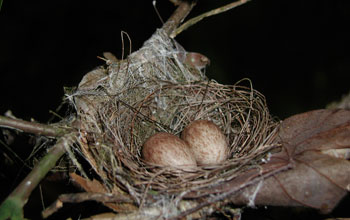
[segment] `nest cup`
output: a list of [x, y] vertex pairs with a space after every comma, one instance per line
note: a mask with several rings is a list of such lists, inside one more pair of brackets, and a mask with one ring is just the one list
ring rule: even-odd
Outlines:
[[[80, 123], [80, 146], [79, 150], [99, 177], [101, 182], [109, 189], [115, 189], [131, 196], [136, 204], [146, 206], [151, 205], [155, 198], [167, 198], [179, 196], [186, 192], [196, 191], [224, 180], [232, 179], [241, 174], [251, 166], [255, 166], [261, 163], [271, 148], [271, 143], [276, 133], [276, 122], [271, 118], [263, 95], [253, 89], [250, 80], [243, 80], [234, 85], [229, 86], [220, 84], [212, 80], [208, 80], [200, 70], [187, 65], [183, 61], [182, 57], [184, 52], [174, 40], [168, 37], [159, 29], [144, 45], [141, 49], [132, 54], [126, 59], [116, 62], [109, 62], [107, 66], [99, 68], [85, 75], [76, 92], [67, 96], [75, 105]], [[199, 119], [210, 120], [220, 127], [226, 137], [229, 144], [229, 157], [224, 163], [208, 166], [201, 166], [192, 171], [180, 170], [169, 167], [151, 166], [145, 163], [141, 157], [142, 146], [146, 139], [157, 132], [168, 132], [179, 136], [184, 128], [193, 121]]]

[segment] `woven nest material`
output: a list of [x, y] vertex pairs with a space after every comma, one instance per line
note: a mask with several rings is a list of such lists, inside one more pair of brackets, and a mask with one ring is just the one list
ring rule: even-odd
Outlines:
[[[185, 53], [174, 40], [168, 37], [159, 29], [144, 45], [141, 49], [131, 54], [127, 59], [116, 62], [107, 61], [107, 66], [98, 68], [85, 75], [78, 88], [74, 93], [67, 95], [75, 106], [80, 120], [80, 151], [100, 178], [101, 182], [110, 189], [117, 187], [119, 191], [130, 196], [138, 206], [152, 206], [153, 201], [183, 197], [188, 192], [195, 192], [201, 189], [236, 177], [252, 166], [256, 166], [268, 159], [268, 152], [272, 147], [271, 143], [276, 133], [276, 123], [271, 117], [267, 108], [264, 96], [260, 93], [253, 89], [249, 80], [243, 80], [234, 85], [229, 86], [220, 84], [205, 77], [201, 70], [185, 63], [183, 57]], [[209, 166], [200, 166], [192, 171], [180, 170], [169, 167], [150, 166], [143, 161], [140, 153], [145, 139], [158, 132], [168, 132], [179, 136], [186, 125], [197, 119], [206, 119], [212, 121], [219, 126], [227, 138], [230, 149], [229, 159], [220, 164]]]

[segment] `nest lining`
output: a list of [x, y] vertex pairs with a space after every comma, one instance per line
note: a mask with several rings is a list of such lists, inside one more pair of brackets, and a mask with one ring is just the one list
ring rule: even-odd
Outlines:
[[[100, 67], [85, 75], [76, 92], [67, 96], [75, 106], [80, 120], [80, 150], [93, 169], [101, 178], [102, 182], [110, 188], [117, 187], [122, 191], [130, 195], [138, 205], [151, 205], [153, 200], [148, 198], [171, 198], [182, 195], [186, 192], [194, 191], [235, 178], [246, 170], [253, 166], [257, 166], [268, 159], [268, 152], [273, 148], [272, 141], [276, 132], [276, 122], [271, 118], [263, 95], [257, 91], [253, 89], [249, 80], [244, 80], [232, 86], [223, 85], [212, 80], [208, 80], [200, 69], [193, 68], [185, 63], [183, 58], [185, 51], [172, 39], [170, 39], [159, 29], [144, 45], [141, 49], [130, 55], [127, 59], [116, 62], [110, 62], [107, 67]], [[179, 136], [186, 125], [196, 119], [204, 119], [211, 120], [221, 128], [227, 138], [230, 148], [230, 156], [228, 160], [220, 164], [209, 166], [202, 166], [193, 171], [181, 171], [167, 167], [150, 166], [143, 161], [140, 154], [143, 142], [153, 134], [163, 131]]]

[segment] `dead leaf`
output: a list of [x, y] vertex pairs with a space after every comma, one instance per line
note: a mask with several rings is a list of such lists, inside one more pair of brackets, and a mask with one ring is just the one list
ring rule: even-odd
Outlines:
[[[120, 190], [118, 190], [116, 186], [112, 190], [112, 192], [110, 192], [106, 189], [104, 185], [103, 185], [98, 181], [94, 179], [95, 180], [89, 180], [82, 177], [74, 173], [71, 173], [70, 176], [72, 179], [74, 181], [87, 192], [98, 193], [111, 193], [115, 195], [119, 195], [121, 194]], [[115, 211], [120, 212], [129, 212], [137, 210], [136, 206], [134, 204], [130, 203], [112, 203], [108, 202], [103, 204]], [[122, 195], [125, 196], [127, 195]]]
[[350, 111], [346, 110], [316, 110], [293, 116], [283, 121], [280, 130], [278, 140], [283, 146], [283, 151], [272, 156], [279, 159], [289, 161], [293, 168], [273, 175], [255, 184], [244, 189], [237, 195], [231, 196], [231, 201], [237, 204], [264, 205], [289, 206], [301, 206], [310, 207], [318, 209], [325, 213], [329, 213], [347, 193], [350, 188], [350, 162], [342, 158], [338, 158], [324, 153], [327, 150], [346, 149], [350, 149]]

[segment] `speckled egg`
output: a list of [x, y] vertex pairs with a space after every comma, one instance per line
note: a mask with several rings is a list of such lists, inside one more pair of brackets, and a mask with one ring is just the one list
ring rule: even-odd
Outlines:
[[161, 132], [155, 134], [146, 140], [143, 146], [142, 151], [142, 157], [146, 163], [161, 166], [168, 166], [180, 168], [192, 168], [197, 166], [196, 161], [189, 147], [185, 141], [174, 135], [165, 132]]
[[211, 165], [220, 163], [226, 160], [228, 156], [228, 145], [225, 136], [219, 127], [212, 122], [207, 120], [196, 120], [188, 125], [183, 131], [181, 137], [189, 146], [196, 160], [198, 165]]

